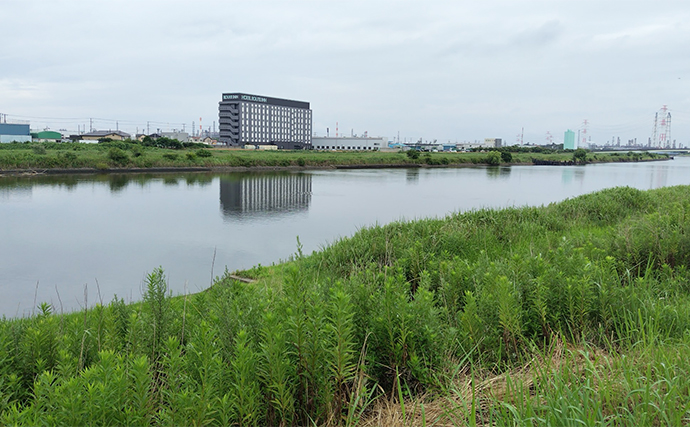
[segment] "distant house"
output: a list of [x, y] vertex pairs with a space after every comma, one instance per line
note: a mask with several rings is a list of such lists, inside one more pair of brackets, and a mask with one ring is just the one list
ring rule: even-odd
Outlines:
[[210, 145], [216, 142], [217, 141], [208, 136], [203, 137], [201, 136], [193, 136], [195, 137], [190, 137], [191, 142], [199, 143], [203, 143], [209, 145]]
[[181, 142], [189, 142], [189, 133], [185, 132], [175, 131], [171, 132], [161, 132], [161, 136], [167, 138], [171, 139], [175, 139]]
[[130, 138], [130, 134], [117, 130], [119, 131], [94, 131], [87, 133], [79, 135], [74, 135], [70, 136], [70, 139], [73, 139], [73, 137], [77, 137], [82, 140], [87, 141], [97, 141], [101, 139], [106, 139], [106, 138], [117, 141], [121, 141]]
[[149, 135], [143, 134], [136, 134], [136, 140], [141, 141], [142, 141], [148, 136], [150, 139], [155, 140], [161, 137], [161, 135], [156, 133], [154, 133]]
[[38, 132], [32, 132], [31, 135], [33, 142], [62, 142], [62, 135], [60, 132], [52, 131], [40, 131]]

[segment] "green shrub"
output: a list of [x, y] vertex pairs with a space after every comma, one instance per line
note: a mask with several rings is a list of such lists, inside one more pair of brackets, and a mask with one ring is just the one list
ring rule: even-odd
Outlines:
[[141, 145], [137, 144], [133, 144], [130, 146], [130, 150], [135, 158], [138, 157], [142, 156], [144, 153], [144, 149]]
[[301, 157], [297, 159], [297, 164], [300, 166], [305, 166], [306, 162], [305, 162], [304, 158]]
[[196, 153], [197, 156], [200, 157], [205, 158], [212, 157], [212, 153], [210, 150], [206, 149], [199, 149]]
[[174, 161], [178, 159], [179, 158], [178, 154], [174, 153], [165, 153], [161, 156], [164, 158], [168, 160]]
[[414, 149], [410, 149], [406, 151], [406, 154], [409, 159], [415, 160], [419, 159], [420, 155], [420, 153], [418, 150]]
[[501, 159], [503, 162], [508, 163], [512, 162], [512, 159], [513, 157], [511, 153], [507, 151], [502, 151], [501, 154]]
[[32, 150], [34, 154], [45, 155], [46, 153], [46, 149], [44, 146], [40, 145], [33, 145], [32, 148]]
[[500, 165], [501, 159], [501, 154], [497, 151], [490, 151], [487, 155], [484, 160], [485, 163], [492, 166], [496, 166]]
[[116, 147], [111, 147], [108, 152], [108, 158], [112, 161], [118, 165], [123, 166], [129, 163], [130, 159], [126, 152], [121, 149]]
[[573, 160], [577, 163], [586, 163], [587, 159], [587, 150], [581, 148], [577, 148], [573, 153]]
[[186, 159], [190, 161], [192, 161], [196, 160], [197, 157], [195, 153], [191, 152], [187, 152], [185, 155]]

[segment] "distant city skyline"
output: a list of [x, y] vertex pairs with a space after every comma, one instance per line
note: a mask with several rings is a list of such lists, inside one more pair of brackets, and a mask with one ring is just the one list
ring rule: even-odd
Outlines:
[[244, 92], [309, 102], [313, 111], [313, 134], [324, 136], [327, 128], [345, 135], [365, 133], [397, 140], [473, 141], [496, 137], [511, 145], [519, 140], [544, 145], [549, 132], [555, 142], [562, 142], [565, 129], [582, 130], [587, 119], [587, 137], [600, 146], [614, 140], [645, 142], [652, 137], [655, 113], [666, 104], [672, 116], [671, 140], [690, 145], [690, 45], [690, 9], [685, 1], [434, 1], [229, 2], [135, 1], [102, 2], [7, 0], [0, 3], [0, 62], [0, 111], [9, 121], [29, 120], [33, 129], [122, 130], [128, 133], [179, 130], [198, 133], [200, 117], [204, 131], [218, 125], [218, 94], [225, 92]]

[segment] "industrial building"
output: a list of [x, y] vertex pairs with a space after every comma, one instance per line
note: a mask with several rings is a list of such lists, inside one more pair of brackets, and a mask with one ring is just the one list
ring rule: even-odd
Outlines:
[[181, 142], [189, 142], [190, 138], [189, 133], [180, 131], [173, 131], [171, 132], [161, 132], [160, 136], [163, 137], [171, 139], [175, 139]]
[[33, 132], [31, 134], [33, 142], [61, 142], [63, 137], [60, 132], [53, 131], [49, 131], [45, 131]]
[[485, 138], [484, 141], [484, 147], [489, 148], [501, 148], [502, 146], [502, 139], [500, 138]]
[[577, 142], [575, 138], [575, 132], [569, 129], [565, 131], [564, 136], [564, 143], [563, 148], [566, 149], [570, 149], [574, 150], [577, 149]]
[[30, 132], [30, 125], [28, 124], [0, 123], [0, 143], [23, 142], [31, 142], [32, 138]]
[[385, 137], [377, 137], [379, 138], [369, 137], [312, 137], [312, 148], [319, 150], [359, 150], [378, 151], [388, 146], [388, 139]]
[[312, 113], [308, 102], [237, 93], [224, 93], [219, 104], [219, 118], [220, 142], [230, 146], [261, 145], [275, 145], [282, 149], [309, 149], [312, 145]]

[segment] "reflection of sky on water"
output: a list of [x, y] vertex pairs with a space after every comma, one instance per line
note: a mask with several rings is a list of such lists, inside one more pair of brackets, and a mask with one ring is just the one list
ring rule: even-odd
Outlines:
[[210, 285], [212, 264], [216, 276], [226, 267], [233, 270], [280, 261], [296, 252], [298, 235], [306, 253], [371, 225], [480, 208], [546, 204], [607, 187], [626, 185], [642, 189], [690, 183], [690, 157], [668, 162], [587, 165], [583, 167], [533, 166], [311, 171], [303, 173], [108, 175], [0, 179], [0, 293], [0, 315], [29, 314], [38, 282], [37, 299], [58, 305], [56, 287], [66, 310], [78, 308], [87, 285], [90, 304], [97, 300], [96, 279], [106, 303], [115, 294], [128, 300], [140, 299], [143, 275], [160, 265], [166, 270], [173, 293], [194, 292]]
[[26, 187], [6, 188], [0, 187], [0, 200], [5, 199], [3, 200], [8, 200], [12, 199], [17, 200], [26, 199], [30, 199], [32, 195], [32, 189], [31, 185]]

